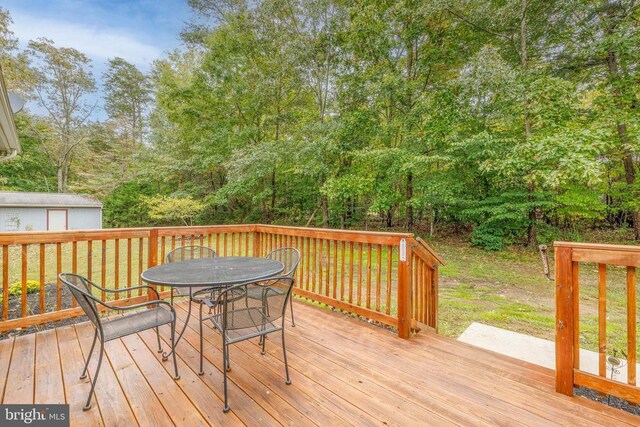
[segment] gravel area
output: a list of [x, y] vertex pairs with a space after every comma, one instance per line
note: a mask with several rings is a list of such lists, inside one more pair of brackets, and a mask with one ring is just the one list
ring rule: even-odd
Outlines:
[[583, 387], [576, 387], [574, 390], [575, 395], [582, 396], [590, 399], [625, 411], [636, 415], [640, 415], [640, 406], [617, 397], [605, 395], [593, 390]]

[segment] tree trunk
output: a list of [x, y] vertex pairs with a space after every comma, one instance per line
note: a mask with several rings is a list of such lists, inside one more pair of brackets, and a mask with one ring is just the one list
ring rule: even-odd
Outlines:
[[270, 210], [269, 217], [271, 223], [275, 218], [276, 193], [276, 173], [275, 168], [272, 172], [270, 186], [271, 184], [271, 197]]
[[64, 172], [64, 166], [62, 165], [58, 165], [57, 168], [57, 189], [58, 193], [63, 193], [64, 191], [64, 184], [63, 180]]
[[407, 231], [413, 230], [414, 224], [414, 218], [412, 202], [413, 190], [413, 175], [410, 171], [407, 176], [406, 203], [407, 201], [406, 212], [406, 227]]
[[321, 197], [322, 219], [322, 221], [323, 227], [328, 228], [329, 226], [329, 219], [328, 200], [326, 194], [322, 194]]

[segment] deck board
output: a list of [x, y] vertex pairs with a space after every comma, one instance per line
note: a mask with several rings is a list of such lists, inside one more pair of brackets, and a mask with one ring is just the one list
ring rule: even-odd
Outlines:
[[[96, 387], [95, 394], [95, 398], [98, 403], [104, 418], [114, 425], [131, 426], [139, 425], [124, 394], [108, 358], [105, 355], [99, 377], [99, 386]], [[76, 332], [83, 355], [86, 359], [91, 348], [94, 330], [93, 326], [89, 323], [83, 323], [76, 326]], [[98, 348], [94, 348], [94, 354], [89, 363], [89, 375], [92, 376], [96, 368], [98, 359], [99, 344], [95, 344]]]
[[46, 330], [36, 335], [35, 385], [34, 399], [34, 403], [39, 404], [57, 404], [65, 402], [64, 391], [64, 384], [62, 375], [56, 330]]
[[[2, 401], [19, 403], [67, 401], [70, 405], [72, 425], [326, 425], [505, 425], [639, 425], [640, 418], [580, 397], [569, 397], [555, 393], [553, 371], [484, 350], [425, 331], [409, 340], [401, 340], [388, 331], [341, 315], [296, 301], [296, 328], [287, 327], [287, 349], [292, 385], [285, 385], [283, 357], [278, 334], [267, 340], [267, 354], [262, 357], [256, 339], [231, 346], [229, 398], [232, 411], [222, 414], [222, 365], [220, 337], [208, 324], [205, 328], [205, 375], [199, 377], [199, 340], [197, 323], [193, 318], [177, 351], [181, 379], [174, 382], [172, 360], [163, 362], [157, 352], [155, 332], [149, 331], [108, 343], [92, 409], [83, 413], [82, 409], [91, 383], [78, 379], [93, 336], [92, 326], [86, 323], [0, 341], [0, 383], [3, 387]], [[165, 327], [160, 329], [164, 347], [168, 346], [169, 330]], [[180, 320], [186, 317], [185, 303], [180, 303], [177, 312]], [[90, 374], [97, 363], [97, 357], [90, 364]]]

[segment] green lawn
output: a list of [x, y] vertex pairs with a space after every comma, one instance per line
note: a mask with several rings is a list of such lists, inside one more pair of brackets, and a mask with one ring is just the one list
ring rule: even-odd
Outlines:
[[[539, 254], [535, 251], [522, 248], [512, 248], [497, 252], [488, 252], [471, 246], [462, 240], [451, 239], [430, 241], [436, 251], [442, 255], [447, 265], [441, 267], [440, 282], [439, 323], [440, 333], [457, 338], [472, 322], [479, 322], [547, 339], [554, 340], [555, 308], [555, 292], [554, 283], [543, 276]], [[625, 269], [616, 267], [608, 267], [607, 317], [607, 339], [610, 349], [626, 349], [626, 294]], [[580, 340], [582, 348], [597, 351], [597, 281], [598, 277], [597, 266], [593, 264], [582, 264], [580, 278]]]

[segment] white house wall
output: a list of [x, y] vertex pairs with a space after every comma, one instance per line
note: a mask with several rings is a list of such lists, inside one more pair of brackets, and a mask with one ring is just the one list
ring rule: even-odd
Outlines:
[[[47, 208], [2, 207], [0, 210], [0, 232], [23, 231], [47, 231]], [[67, 209], [68, 213], [68, 230], [89, 229], [98, 229], [102, 228], [102, 215], [101, 208], [63, 208], [55, 207], [54, 209]]]

